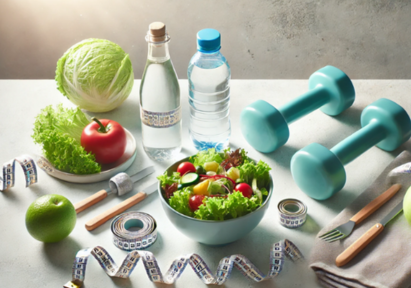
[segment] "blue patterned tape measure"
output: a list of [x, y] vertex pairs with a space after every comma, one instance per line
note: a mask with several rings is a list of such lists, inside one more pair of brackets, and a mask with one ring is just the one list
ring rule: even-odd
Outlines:
[[270, 267], [267, 275], [263, 274], [259, 269], [244, 256], [239, 254], [229, 256], [220, 260], [216, 273], [213, 275], [209, 267], [201, 257], [197, 254], [190, 254], [176, 258], [172, 263], [167, 272], [163, 275], [153, 254], [147, 251], [135, 251], [129, 252], [120, 266], [117, 266], [113, 259], [103, 247], [97, 246], [93, 248], [85, 249], [79, 251], [76, 256], [73, 265], [72, 281], [67, 282], [63, 287], [68, 288], [78, 288], [82, 286], [85, 278], [85, 271], [90, 253], [98, 261], [100, 265], [110, 277], [128, 278], [141, 258], [148, 276], [152, 282], [169, 284], [173, 284], [180, 276], [183, 272], [188, 263], [200, 279], [206, 284], [223, 285], [230, 275], [234, 266], [245, 276], [252, 280], [259, 282], [276, 277], [282, 270], [286, 256], [294, 262], [304, 258], [302, 254], [299, 250], [291, 241], [285, 239], [272, 245], [270, 253]]
[[[119, 248], [126, 251], [131, 251], [135, 250], [144, 249], [152, 245], [156, 241], [157, 237], [157, 225], [155, 219], [150, 215], [146, 213], [140, 212], [136, 212], [132, 211], [121, 214], [114, 218], [111, 224], [111, 230], [113, 234], [114, 245]], [[128, 229], [132, 227], [139, 227], [140, 229], [136, 231], [131, 231]]]
[[22, 155], [3, 164], [3, 177], [0, 176], [0, 191], [4, 191], [14, 186], [15, 182], [15, 170], [16, 162], [19, 163], [22, 168], [23, 169], [26, 183], [26, 187], [36, 183], [38, 179], [36, 166], [34, 160], [30, 156], [26, 155]]
[[302, 202], [296, 199], [285, 199], [280, 201], [278, 205], [279, 215], [280, 219], [280, 223], [284, 226], [288, 228], [297, 228], [301, 226], [305, 223], [307, 215], [307, 206]]

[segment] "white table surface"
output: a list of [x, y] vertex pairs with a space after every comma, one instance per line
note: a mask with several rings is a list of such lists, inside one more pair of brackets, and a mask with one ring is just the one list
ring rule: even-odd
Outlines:
[[[331, 117], [316, 111], [290, 125], [290, 138], [287, 144], [273, 153], [263, 154], [256, 151], [246, 142], [240, 131], [239, 116], [243, 108], [257, 99], [263, 99], [277, 107], [305, 92], [309, 83], [304, 80], [232, 80], [231, 101], [232, 135], [230, 141], [232, 147], [241, 147], [247, 150], [252, 158], [265, 160], [271, 167], [274, 184], [274, 193], [268, 210], [258, 227], [237, 242], [221, 247], [210, 247], [196, 242], [181, 234], [167, 218], [161, 206], [158, 194], [154, 194], [130, 209], [149, 213], [157, 220], [159, 239], [148, 250], [155, 254], [163, 273], [167, 270], [174, 259], [181, 255], [196, 253], [203, 257], [214, 273], [220, 258], [234, 254], [244, 254], [264, 273], [268, 272], [270, 247], [273, 243], [285, 238], [294, 242], [308, 259], [317, 232], [351, 202], [374, 180], [388, 163], [405, 148], [410, 146], [410, 141], [391, 153], [373, 147], [346, 166], [347, 182], [343, 190], [326, 201], [316, 201], [305, 195], [294, 183], [290, 171], [290, 159], [296, 151], [313, 142], [317, 142], [329, 148], [360, 128], [360, 115], [363, 108], [381, 97], [390, 98], [411, 113], [411, 103], [409, 93], [411, 89], [411, 80], [353, 80], [356, 91], [356, 101], [352, 107], [337, 117]], [[21, 167], [16, 169], [16, 186], [0, 194], [0, 225], [1, 229], [0, 248], [0, 287], [61, 287], [71, 279], [72, 262], [78, 250], [99, 245], [105, 248], [119, 264], [127, 254], [113, 245], [109, 222], [89, 233], [84, 226], [88, 220], [127, 198], [153, 182], [158, 174], [162, 173], [169, 163], [157, 163], [150, 160], [142, 148], [139, 112], [139, 90], [140, 80], [136, 80], [132, 93], [122, 106], [112, 112], [94, 115], [118, 121], [133, 134], [138, 143], [136, 160], [127, 171], [132, 174], [149, 165], [156, 166], [156, 173], [139, 182], [132, 192], [121, 197], [112, 196], [78, 215], [76, 227], [67, 239], [53, 244], [44, 244], [31, 237], [25, 227], [25, 213], [29, 205], [40, 196], [53, 193], [63, 195], [75, 203], [108, 186], [108, 181], [91, 184], [73, 184], [56, 179], [39, 170], [39, 183], [25, 189]], [[55, 105], [62, 102], [67, 108], [74, 105], [57, 90], [54, 80], [0, 80], [0, 164], [23, 154], [41, 154], [40, 146], [34, 144], [31, 138], [34, 119], [41, 109], [48, 105]], [[225, 287], [319, 287], [315, 276], [306, 261], [298, 265], [286, 260], [285, 269], [276, 279], [256, 284], [246, 278], [235, 268]], [[86, 270], [85, 287], [170, 287], [166, 285], [156, 285], [150, 282], [141, 261], [128, 279], [109, 278], [95, 259], [91, 257]], [[278, 221], [276, 204], [284, 198], [298, 198], [308, 205], [308, 220], [302, 227], [292, 230], [281, 226]], [[180, 80], [181, 100], [183, 111], [183, 146], [181, 158], [196, 153], [189, 139], [188, 132], [188, 121], [187, 80]], [[175, 287], [201, 287], [205, 286], [188, 265], [180, 279], [176, 281]]]

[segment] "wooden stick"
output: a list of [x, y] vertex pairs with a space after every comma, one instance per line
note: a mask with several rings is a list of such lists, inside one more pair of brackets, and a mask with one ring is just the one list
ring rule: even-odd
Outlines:
[[100, 191], [85, 199], [79, 202], [74, 205], [76, 212], [77, 213], [78, 213], [88, 208], [106, 198], [108, 194], [106, 190], [100, 190]]
[[361, 222], [374, 212], [390, 199], [400, 190], [402, 186], [399, 184], [394, 184], [388, 189], [368, 204], [352, 217], [350, 220], [358, 224]]
[[361, 251], [377, 236], [383, 231], [384, 227], [382, 224], [378, 223], [372, 227], [358, 239], [339, 255], [337, 256], [336, 261], [336, 265], [339, 267], [346, 265], [348, 263]]
[[146, 193], [142, 192], [140, 192], [117, 205], [97, 216], [92, 219], [85, 224], [86, 229], [89, 231], [93, 230], [100, 226], [115, 216], [123, 212], [146, 198]]

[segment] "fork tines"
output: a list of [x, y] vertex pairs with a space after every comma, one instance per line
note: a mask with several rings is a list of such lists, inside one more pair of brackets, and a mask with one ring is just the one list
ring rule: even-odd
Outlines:
[[342, 239], [346, 237], [344, 234], [337, 230], [332, 230], [318, 237], [321, 239], [328, 242], [333, 242]]

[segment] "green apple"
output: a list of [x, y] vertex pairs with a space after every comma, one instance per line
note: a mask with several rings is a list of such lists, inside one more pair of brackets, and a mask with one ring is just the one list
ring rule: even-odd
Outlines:
[[63, 196], [55, 194], [51, 194], [49, 195], [45, 195], [39, 198], [30, 205], [26, 213], [26, 227], [31, 236], [40, 241], [48, 243], [57, 242], [67, 237], [71, 232], [73, 230], [76, 223], [76, 214], [74, 206], [68, 199]]
[[411, 225], [411, 187], [409, 187], [404, 197], [403, 202], [403, 207], [404, 215], [410, 225]]

